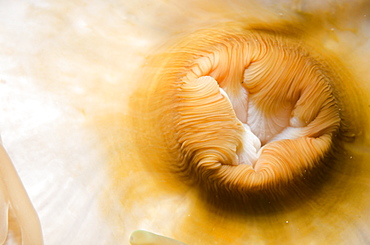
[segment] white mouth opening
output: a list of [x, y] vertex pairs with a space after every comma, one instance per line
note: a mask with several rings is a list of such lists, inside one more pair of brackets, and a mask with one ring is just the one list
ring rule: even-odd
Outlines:
[[293, 106], [283, 108], [277, 113], [275, 117], [267, 117], [264, 112], [254, 106], [253, 101], [248, 100], [248, 93], [242, 86], [236, 96], [232, 97], [222, 88], [220, 88], [220, 93], [226, 98], [227, 98], [234, 110], [237, 118], [243, 124], [245, 131], [242, 137], [243, 137], [242, 150], [238, 152], [238, 156], [239, 164], [243, 164], [254, 165], [261, 153], [265, 145], [271, 142], [280, 140], [291, 139], [296, 139], [304, 135], [304, 126], [307, 125], [294, 116], [292, 118], [292, 110]]

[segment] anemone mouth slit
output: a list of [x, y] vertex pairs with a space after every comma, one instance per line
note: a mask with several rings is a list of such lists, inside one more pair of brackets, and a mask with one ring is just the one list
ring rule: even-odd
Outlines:
[[231, 28], [218, 28], [200, 31], [190, 36], [170, 49], [160, 59], [162, 65], [154, 79], [157, 86], [153, 91], [160, 100], [159, 122], [168, 146], [176, 159], [171, 166], [172, 169], [192, 182], [198, 183], [208, 191], [247, 198], [250, 193], [277, 193], [286, 187], [301, 181], [301, 176], [319, 168], [332, 150], [333, 144], [341, 126], [340, 102], [335, 93], [337, 81], [331, 77], [327, 65], [322, 63], [316, 54], [297, 40], [273, 33], [263, 32], [244, 28], [235, 27]]

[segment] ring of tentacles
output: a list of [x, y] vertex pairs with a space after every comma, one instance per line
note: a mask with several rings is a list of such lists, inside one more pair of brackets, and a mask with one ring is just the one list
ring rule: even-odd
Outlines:
[[151, 77], [155, 84], [151, 90], [156, 96], [158, 107], [158, 120], [152, 122], [159, 123], [161, 132], [166, 139], [168, 147], [175, 157], [170, 167], [186, 179], [199, 183], [205, 189], [217, 194], [226, 193], [238, 196], [246, 196], [250, 193], [266, 192], [275, 193], [292, 184], [303, 180], [302, 176], [320, 168], [323, 161], [333, 149], [333, 143], [341, 126], [341, 119], [337, 85], [340, 81], [332, 76], [331, 66], [322, 58], [301, 42], [299, 38], [289, 37], [270, 30], [262, 30], [230, 26], [199, 31], [183, 39], [165, 52], [154, 63], [158, 72]]

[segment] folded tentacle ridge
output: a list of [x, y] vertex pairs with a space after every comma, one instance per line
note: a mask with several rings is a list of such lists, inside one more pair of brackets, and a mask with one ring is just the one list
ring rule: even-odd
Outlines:
[[205, 189], [211, 192], [246, 197], [251, 193], [265, 192], [275, 194], [293, 183], [300, 181], [302, 175], [319, 168], [331, 151], [341, 125], [340, 102], [338, 95], [338, 79], [332, 76], [331, 66], [313, 50], [301, 42], [300, 38], [288, 37], [275, 32], [231, 25], [224, 27], [212, 28], [199, 31], [182, 40], [154, 60], [157, 72], [152, 78], [154, 85], [149, 91], [153, 95], [151, 101], [158, 104], [158, 120], [161, 132], [169, 148], [175, 157], [171, 164], [170, 168], [192, 182], [198, 183]]

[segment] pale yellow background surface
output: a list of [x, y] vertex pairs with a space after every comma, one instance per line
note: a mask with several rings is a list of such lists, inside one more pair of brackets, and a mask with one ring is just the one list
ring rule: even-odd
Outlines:
[[[366, 1], [259, 1], [211, 1], [143, 0], [41, 1], [1, 0], [0, 6], [0, 130], [2, 141], [12, 159], [39, 216], [43, 231], [45, 244], [129, 244], [129, 236], [134, 230], [143, 229], [169, 236], [190, 244], [368, 244], [370, 240], [370, 143], [368, 125], [355, 143], [347, 146], [348, 154], [342, 161], [347, 167], [343, 170], [336, 169], [335, 179], [311, 200], [288, 212], [238, 217], [219, 211], [209, 210], [189, 187], [172, 184], [172, 178], [160, 173], [150, 172], [145, 166], [160, 161], [143, 162], [140, 154], [146, 154], [147, 145], [141, 148], [133, 143], [135, 135], [141, 135], [140, 129], [128, 123], [132, 117], [141, 117], [128, 109], [134, 107], [132, 97], [138, 86], [146, 56], [156, 52], [163, 45], [200, 28], [226, 21], [244, 18], [260, 21], [295, 20], [299, 14], [316, 17], [323, 20], [321, 26], [313, 27], [312, 35], [316, 35], [324, 47], [334, 52], [348, 67], [362, 91], [358, 94], [353, 94], [353, 98], [361, 97], [364, 102], [356, 114], [368, 119], [370, 107], [370, 74], [369, 70], [370, 44], [370, 8]], [[21, 244], [15, 220], [11, 219], [11, 228], [7, 244]]]

